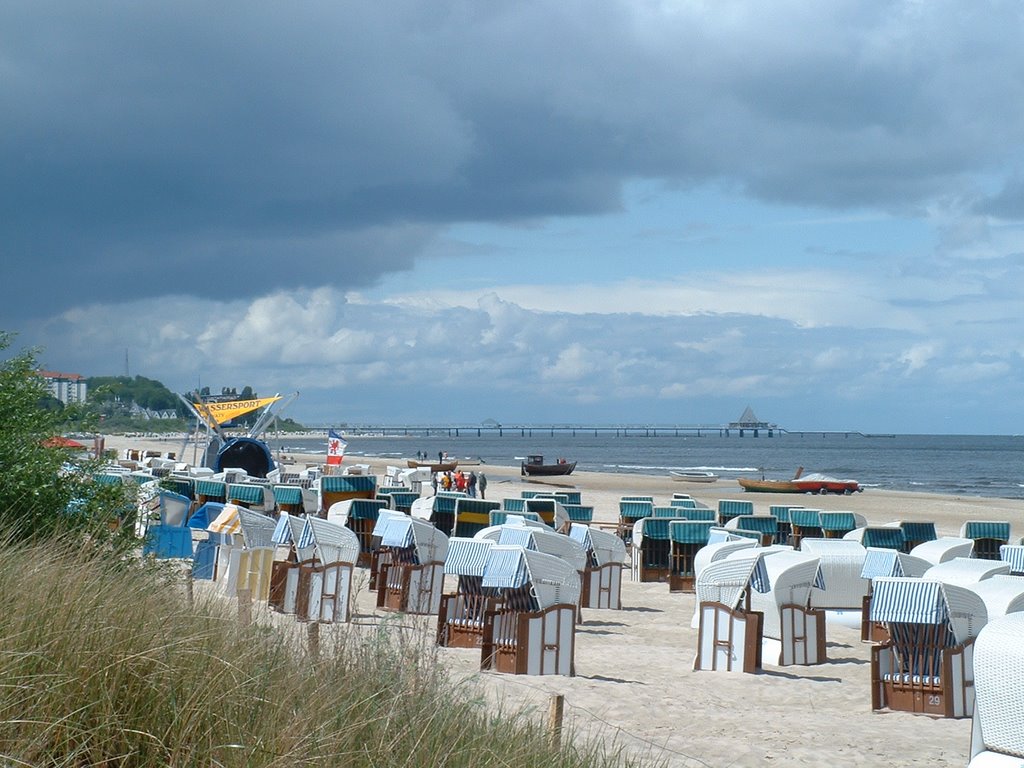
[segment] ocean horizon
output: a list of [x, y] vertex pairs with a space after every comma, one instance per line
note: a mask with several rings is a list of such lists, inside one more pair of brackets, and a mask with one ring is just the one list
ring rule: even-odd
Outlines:
[[[562, 458], [577, 462], [577, 470], [631, 474], [666, 474], [671, 470], [695, 469], [713, 471], [721, 477], [716, 487], [740, 489], [733, 481], [740, 476], [791, 479], [799, 466], [808, 472], [820, 472], [844, 479], [855, 479], [865, 488], [1019, 499], [1024, 499], [1024, 435], [899, 435], [867, 436], [856, 433], [777, 433], [771, 437], [705, 435], [584, 433], [553, 435], [537, 427], [532, 436], [464, 433], [457, 438], [443, 433], [427, 436], [345, 434], [347, 460], [358, 462], [359, 456], [394, 457], [397, 464], [422, 452], [435, 459], [440, 451], [455, 459], [473, 459], [488, 464], [517, 466], [527, 455], [542, 454], [548, 462]], [[326, 454], [326, 437], [267, 434], [267, 443], [276, 451]]]

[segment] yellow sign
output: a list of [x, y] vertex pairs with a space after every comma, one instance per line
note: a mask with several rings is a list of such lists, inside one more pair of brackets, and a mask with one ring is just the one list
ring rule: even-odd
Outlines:
[[279, 400], [281, 396], [276, 397], [223, 402], [194, 403], [196, 410], [210, 422], [219, 425], [232, 420], [236, 417], [258, 409]]

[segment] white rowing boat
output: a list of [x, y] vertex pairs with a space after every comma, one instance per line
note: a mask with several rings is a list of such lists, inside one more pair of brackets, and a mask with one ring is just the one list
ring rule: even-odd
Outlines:
[[670, 470], [669, 473], [673, 480], [687, 482], [711, 483], [718, 480], [719, 476], [710, 471], [686, 470]]

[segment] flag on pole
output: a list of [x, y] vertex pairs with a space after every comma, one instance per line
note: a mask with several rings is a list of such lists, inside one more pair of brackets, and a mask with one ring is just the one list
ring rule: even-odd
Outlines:
[[338, 432], [330, 428], [328, 432], [327, 457], [327, 465], [340, 465], [343, 460], [344, 453], [347, 443]]

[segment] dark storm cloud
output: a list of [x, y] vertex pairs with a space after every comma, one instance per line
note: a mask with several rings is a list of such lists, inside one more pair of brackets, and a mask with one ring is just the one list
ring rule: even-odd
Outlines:
[[[492, 4], [410, 1], [384, 4], [118, 3], [6, 3], [0, 11], [0, 248], [5, 274], [0, 320], [74, 303], [180, 292], [241, 298], [260, 291], [270, 270], [276, 286], [366, 286], [388, 272], [408, 268], [439, 227], [455, 221], [496, 221], [615, 210], [623, 180], [657, 176], [690, 185], [722, 179], [763, 199], [837, 206], [913, 207], [1017, 156], [1022, 128], [1021, 11], [1012, 3], [780, 3], [673, 4], [550, 2]], [[233, 275], [215, 285], [193, 278], [207, 268]]]

